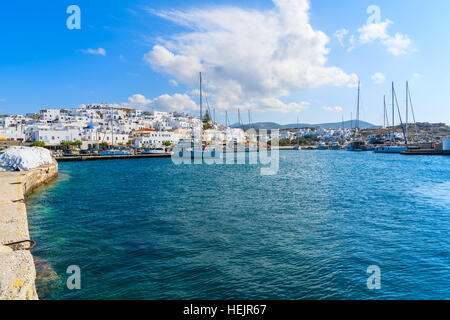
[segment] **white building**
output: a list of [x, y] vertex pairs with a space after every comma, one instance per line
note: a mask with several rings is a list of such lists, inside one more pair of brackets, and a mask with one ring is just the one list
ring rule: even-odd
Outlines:
[[60, 109], [42, 109], [44, 110], [40, 110], [40, 119], [44, 121], [51, 121], [58, 120], [61, 114]]
[[175, 144], [179, 141], [178, 140], [177, 136], [172, 132], [164, 131], [151, 131], [151, 132], [137, 136], [134, 141], [134, 145], [137, 149], [138, 148], [153, 146], [162, 146], [165, 142], [169, 141], [171, 144]]
[[33, 141], [42, 141], [48, 146], [57, 146], [61, 144], [61, 142], [68, 141], [73, 141], [81, 140], [81, 131], [74, 129], [65, 129], [63, 130], [39, 130], [33, 131], [31, 137]]

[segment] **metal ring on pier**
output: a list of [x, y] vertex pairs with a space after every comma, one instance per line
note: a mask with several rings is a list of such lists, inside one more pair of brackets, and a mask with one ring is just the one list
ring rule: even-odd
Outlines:
[[26, 242], [30, 243], [30, 247], [28, 248], [22, 249], [20, 250], [24, 250], [28, 251], [32, 249], [36, 246], [36, 242], [32, 240], [25, 240], [21, 241], [7, 244], [4, 244], [4, 246], [9, 246], [18, 245], [24, 243], [28, 243]]

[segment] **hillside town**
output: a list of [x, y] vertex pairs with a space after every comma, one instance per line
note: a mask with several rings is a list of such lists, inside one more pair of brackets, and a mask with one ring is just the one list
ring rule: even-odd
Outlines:
[[[68, 143], [77, 143], [82, 150], [111, 146], [130, 146], [138, 148], [146, 146], [160, 146], [177, 143], [181, 139], [191, 136], [191, 131], [201, 127], [200, 118], [181, 113], [170, 113], [158, 111], [147, 112], [143, 110], [119, 108], [104, 104], [94, 104], [72, 109], [43, 109], [37, 114], [15, 115], [4, 116], [0, 118], [0, 141], [14, 141], [24, 143], [32, 143], [51, 148], [57, 148]], [[240, 129], [227, 128], [224, 132], [229, 139], [240, 140]]]
[[[244, 144], [248, 141], [248, 132], [243, 125], [228, 127], [213, 121], [207, 111], [201, 122], [200, 118], [184, 113], [156, 111], [150, 111], [122, 108], [105, 104], [90, 104], [71, 109], [43, 109], [36, 113], [21, 115], [8, 115], [0, 116], [0, 148], [12, 145], [36, 145], [55, 150], [65, 149], [69, 146], [74, 146], [81, 150], [93, 150], [117, 148], [131, 148], [135, 149], [165, 147], [176, 145], [180, 140], [191, 139], [194, 131], [202, 129], [202, 139], [206, 145], [220, 141]], [[354, 139], [356, 128], [347, 128], [343, 125], [337, 128], [330, 128], [318, 127], [282, 130], [278, 133], [271, 132], [267, 139], [278, 138], [281, 146], [305, 145], [316, 145], [340, 147], [344, 146]], [[395, 133], [390, 133], [382, 128], [358, 131], [366, 141], [375, 140], [382, 135], [385, 139], [403, 140], [403, 135], [400, 126]], [[444, 124], [419, 124], [418, 127], [422, 137], [426, 136], [426, 132], [433, 133], [432, 140], [440, 140], [440, 132], [444, 130], [443, 134], [448, 135], [449, 128]]]
[[[136, 148], [165, 146], [176, 144], [182, 139], [189, 139], [192, 135], [192, 131], [202, 129], [202, 121], [197, 117], [183, 113], [155, 111], [119, 108], [105, 104], [91, 104], [72, 109], [42, 109], [38, 114], [14, 115], [0, 116], [0, 141], [3, 145], [24, 143], [40, 145], [49, 148], [56, 149], [69, 143], [79, 144], [80, 149], [85, 150], [95, 149], [100, 147], [127, 146]], [[351, 129], [342, 129], [307, 128], [294, 131], [290, 130], [281, 131], [279, 138], [291, 140], [299, 138], [308, 139], [312, 138], [327, 141], [340, 141], [349, 139], [352, 133]], [[203, 140], [208, 143], [218, 139], [222, 141], [231, 141], [239, 143], [245, 143], [247, 137], [245, 128], [232, 128], [207, 120], [210, 124], [207, 128], [203, 123]]]

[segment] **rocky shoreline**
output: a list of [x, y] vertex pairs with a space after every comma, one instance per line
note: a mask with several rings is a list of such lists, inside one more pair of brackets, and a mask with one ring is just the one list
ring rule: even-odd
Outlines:
[[13, 246], [6, 246], [4, 245], [30, 239], [25, 199], [29, 195], [38, 187], [52, 181], [58, 177], [58, 165], [55, 160], [53, 163], [48, 165], [43, 165], [28, 171], [18, 172], [0, 172], [0, 300], [38, 300], [35, 284], [36, 272], [34, 261], [30, 251], [25, 250], [30, 244], [26, 243]]

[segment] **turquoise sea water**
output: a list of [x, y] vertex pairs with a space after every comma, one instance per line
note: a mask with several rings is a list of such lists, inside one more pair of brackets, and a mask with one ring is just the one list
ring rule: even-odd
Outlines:
[[[31, 235], [39, 244], [33, 252], [40, 271], [38, 290], [41, 298], [54, 299], [440, 299], [450, 299], [450, 157], [418, 157], [337, 151], [281, 151], [280, 156], [280, 170], [276, 176], [261, 176], [259, 166], [243, 165], [173, 165], [170, 159], [146, 159], [67, 163], [60, 164], [60, 177], [58, 181], [34, 194], [27, 202]], [[81, 290], [71, 291], [65, 288], [66, 270], [71, 264], [81, 267]], [[381, 267], [381, 290], [372, 291], [367, 288], [367, 269], [371, 264]]]

